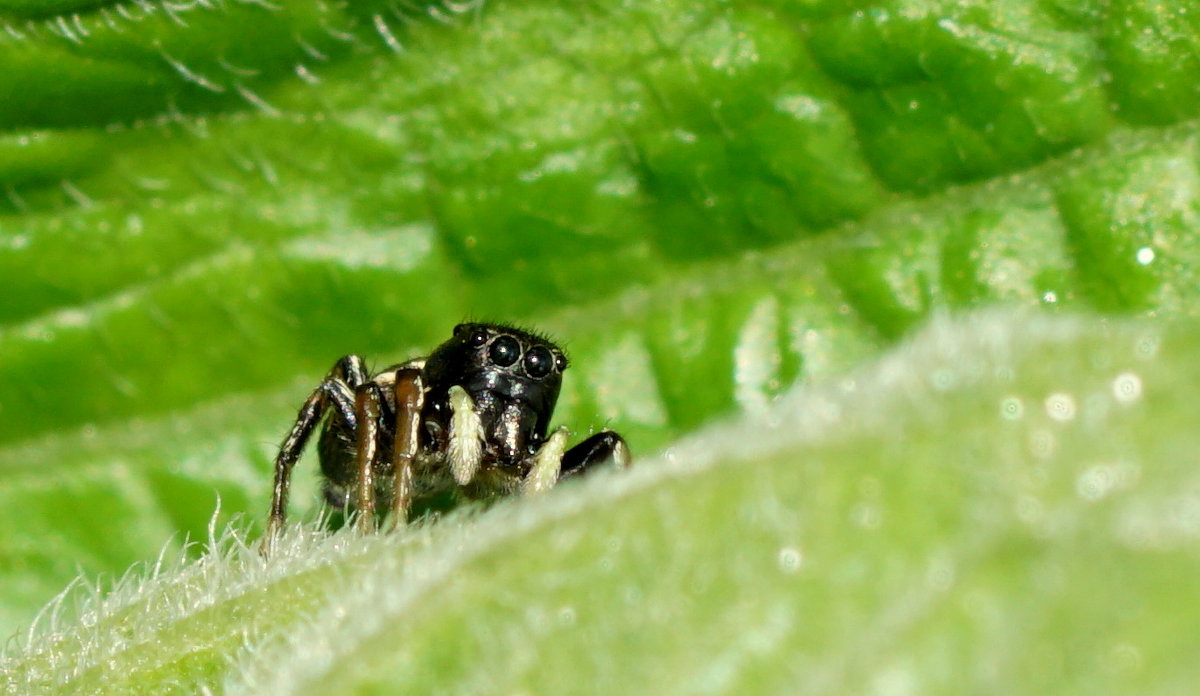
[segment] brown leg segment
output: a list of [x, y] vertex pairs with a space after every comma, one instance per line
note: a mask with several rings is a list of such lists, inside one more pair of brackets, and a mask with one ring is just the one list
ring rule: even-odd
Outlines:
[[425, 394], [420, 370], [415, 368], [402, 368], [397, 371], [394, 384], [396, 411], [395, 436], [392, 460], [394, 467], [394, 488], [390, 523], [392, 530], [406, 524], [413, 494], [414, 462], [419, 445], [419, 428]]
[[363, 533], [374, 531], [375, 501], [374, 467], [377, 453], [380, 407], [379, 389], [374, 383], [359, 385], [355, 391], [355, 410], [358, 423], [356, 449], [357, 495], [357, 529]]

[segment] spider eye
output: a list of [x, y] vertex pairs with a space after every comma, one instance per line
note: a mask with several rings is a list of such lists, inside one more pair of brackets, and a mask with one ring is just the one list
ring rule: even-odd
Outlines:
[[481, 328], [476, 328], [471, 334], [468, 339], [468, 344], [472, 347], [476, 348], [480, 347], [486, 343], [488, 338], [488, 334], [486, 330]]
[[521, 351], [520, 345], [516, 339], [510, 336], [505, 335], [498, 338], [493, 342], [488, 352], [489, 359], [494, 364], [503, 367], [507, 367], [512, 365], [519, 359]]
[[533, 348], [526, 353], [524, 360], [524, 365], [526, 373], [531, 377], [538, 378], [544, 377], [550, 373], [554, 361], [553, 357], [546, 348], [539, 346]]
[[559, 372], [565, 371], [568, 366], [568, 361], [564, 355], [559, 354], [555, 356], [555, 365]]

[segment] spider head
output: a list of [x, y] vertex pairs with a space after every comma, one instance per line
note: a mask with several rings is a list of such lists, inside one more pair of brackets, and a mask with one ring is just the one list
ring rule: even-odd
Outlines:
[[425, 371], [430, 397], [435, 403], [443, 402], [450, 386], [459, 385], [471, 396], [483, 426], [487, 451], [499, 460], [514, 462], [529, 455], [544, 439], [561, 387], [562, 374], [569, 363], [561, 349], [549, 340], [526, 331], [503, 325], [486, 323], [466, 323], [456, 326], [452, 338], [437, 348], [427, 359]]

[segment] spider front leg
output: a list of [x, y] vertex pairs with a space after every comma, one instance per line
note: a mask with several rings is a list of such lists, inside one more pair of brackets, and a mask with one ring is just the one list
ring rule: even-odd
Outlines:
[[357, 518], [356, 524], [359, 531], [365, 533], [373, 530], [375, 511], [375, 491], [374, 474], [379, 442], [381, 401], [379, 385], [373, 383], [366, 383], [355, 387], [355, 414], [357, 421], [355, 451], [355, 465], [357, 488], [356, 510]]
[[419, 428], [421, 415], [424, 405], [425, 393], [420, 368], [401, 368], [396, 372], [393, 390], [396, 407], [395, 437], [392, 458], [394, 472], [391, 520], [392, 529], [406, 524], [413, 494], [414, 462], [419, 443]]
[[355, 428], [357, 422], [353, 390], [368, 380], [368, 375], [361, 357], [349, 354], [338, 361], [324, 379], [305, 401], [290, 432], [283, 442], [275, 459], [273, 492], [266, 533], [260, 550], [265, 554], [269, 554], [286, 521], [287, 505], [291, 473], [295, 464], [317, 425], [332, 404], [336, 417], [341, 418], [349, 428]]
[[627, 468], [631, 459], [628, 447], [623, 438], [613, 431], [605, 430], [590, 437], [569, 450], [565, 449], [569, 433], [566, 427], [559, 427], [545, 442], [534, 457], [533, 465], [524, 482], [523, 489], [525, 493], [537, 493], [554, 487], [560, 479], [581, 473], [594, 466], [611, 461], [619, 469]]
[[631, 457], [627, 442], [617, 433], [610, 430], [604, 430], [589, 437], [565, 453], [562, 458], [560, 479], [583, 473], [595, 465], [611, 461], [619, 471], [628, 467], [631, 461]]
[[391, 379], [396, 410], [394, 436], [387, 460], [380, 460], [381, 435], [385, 430], [381, 421], [381, 403], [383, 399], [380, 384], [375, 382], [360, 384], [355, 390], [355, 413], [358, 425], [356, 430], [355, 461], [357, 528], [362, 534], [374, 530], [376, 504], [376, 490], [375, 475], [381, 464], [389, 463], [393, 478], [393, 490], [391, 498], [391, 529], [405, 524], [413, 493], [414, 464], [419, 442], [419, 424], [424, 401], [424, 390], [420, 368], [403, 367], [396, 370]]

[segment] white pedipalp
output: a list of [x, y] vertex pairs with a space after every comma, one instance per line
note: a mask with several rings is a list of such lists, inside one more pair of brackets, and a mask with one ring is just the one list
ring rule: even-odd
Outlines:
[[457, 385], [451, 387], [448, 392], [452, 413], [449, 430], [448, 459], [453, 477], [458, 485], [466, 485], [472, 481], [479, 469], [483, 452], [484, 435], [482, 423], [476, 411], [474, 402], [465, 389]]
[[522, 487], [524, 493], [539, 493], [553, 488], [558, 480], [560, 472], [562, 459], [567, 447], [569, 432], [565, 426], [561, 426], [555, 430], [538, 451], [534, 457], [533, 465], [525, 479]]

